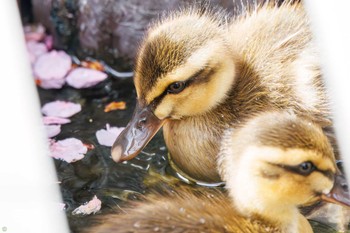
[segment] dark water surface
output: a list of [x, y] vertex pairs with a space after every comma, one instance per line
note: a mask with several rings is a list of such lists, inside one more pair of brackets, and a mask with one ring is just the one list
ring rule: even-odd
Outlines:
[[[95, 135], [96, 131], [106, 127], [107, 122], [110, 126], [125, 127], [132, 115], [136, 99], [132, 78], [121, 79], [110, 76], [107, 80], [92, 88], [78, 90], [67, 86], [59, 90], [46, 90], [38, 88], [41, 104], [57, 100], [71, 101], [82, 105], [82, 111], [70, 118], [73, 122], [62, 126], [60, 134], [53, 139], [60, 140], [72, 137], [79, 138], [84, 144], [92, 144], [95, 148], [89, 151], [82, 160], [71, 163], [54, 159], [64, 203], [66, 204], [66, 213], [69, 223], [72, 232], [79, 232], [79, 229], [85, 228], [92, 224], [91, 216], [77, 215], [72, 215], [72, 211], [79, 206], [91, 200], [95, 194], [102, 202], [101, 214], [120, 211], [119, 205], [128, 199], [135, 199], [146, 192], [147, 188], [153, 184], [159, 182], [160, 178], [175, 173], [169, 166], [166, 148], [162, 136], [162, 132], [158, 133], [140, 155], [132, 160], [121, 163], [115, 163], [110, 156], [110, 147], [103, 146], [98, 143]], [[105, 113], [103, 108], [112, 101], [126, 101], [127, 110], [118, 110]], [[315, 233], [328, 233], [337, 231], [323, 224], [311, 221]]]
[[[73, 163], [69, 163], [59, 160], [54, 160], [62, 193], [71, 230], [75, 232], [82, 227], [86, 227], [88, 216], [74, 215], [71, 214], [74, 209], [90, 200], [95, 194], [102, 202], [102, 213], [118, 210], [118, 204], [128, 198], [132, 198], [139, 193], [144, 193], [146, 187], [143, 183], [144, 178], [150, 169], [157, 174], [163, 173], [167, 164], [167, 153], [162, 138], [162, 134], [158, 133], [151, 143], [146, 147], [142, 153], [133, 160], [121, 163], [115, 163], [110, 156], [110, 147], [103, 146], [98, 143], [95, 135], [96, 131], [105, 127], [108, 122], [112, 126], [122, 127], [126, 125], [132, 114], [135, 104], [135, 93], [132, 80], [131, 78], [121, 79], [111, 77], [107, 80], [93, 88], [78, 90], [67, 86], [59, 90], [46, 90], [39, 88], [39, 94], [42, 105], [55, 100], [61, 100], [70, 101], [82, 104], [82, 111], [69, 119], [73, 120], [70, 124], [62, 125], [62, 130], [60, 134], [53, 139], [57, 140], [61, 140], [66, 138], [73, 137], [80, 139], [83, 143], [94, 145], [95, 149], [89, 151], [82, 160]], [[127, 110], [118, 110], [105, 113], [104, 106], [113, 101], [125, 101], [127, 106]]]

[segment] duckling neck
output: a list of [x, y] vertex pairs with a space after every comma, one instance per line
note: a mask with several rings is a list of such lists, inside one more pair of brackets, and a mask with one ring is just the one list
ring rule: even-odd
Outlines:
[[267, 221], [274, 223], [281, 229], [281, 232], [286, 233], [302, 233], [298, 230], [300, 229], [299, 224], [299, 213], [297, 209], [298, 208], [289, 208], [291, 207], [281, 208], [280, 206], [276, 207], [271, 206], [270, 208], [266, 208], [266, 209], [263, 213], [259, 214], [261, 219], [265, 219]]
[[281, 206], [275, 207], [271, 206], [270, 208], [265, 208], [265, 212], [257, 214], [253, 214], [252, 218], [256, 218], [263, 222], [270, 222], [271, 224], [276, 226], [276, 228], [280, 229], [280, 232], [285, 233], [313, 233], [311, 226], [305, 217], [300, 213], [298, 209], [294, 207], [290, 207], [286, 206], [285, 208], [281, 208]]

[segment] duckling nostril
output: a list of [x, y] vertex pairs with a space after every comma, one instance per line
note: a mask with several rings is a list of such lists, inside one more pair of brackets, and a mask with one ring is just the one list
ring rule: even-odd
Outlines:
[[345, 183], [343, 183], [342, 182], [341, 187], [345, 192], [349, 192], [349, 189], [347, 184]]
[[139, 120], [138, 121], [136, 126], [139, 130], [140, 129], [146, 124], [147, 120], [147, 119], [148, 118], [144, 117]]

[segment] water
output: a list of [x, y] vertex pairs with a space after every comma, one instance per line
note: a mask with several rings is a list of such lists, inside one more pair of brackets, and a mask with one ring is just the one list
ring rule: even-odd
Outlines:
[[[42, 104], [56, 100], [65, 100], [82, 104], [82, 111], [71, 118], [72, 122], [66, 125], [62, 125], [62, 132], [54, 139], [59, 140], [71, 137], [77, 138], [88, 144], [92, 144], [95, 149], [89, 151], [82, 160], [72, 163], [68, 163], [58, 160], [54, 160], [62, 194], [65, 205], [65, 209], [69, 223], [72, 232], [79, 232], [79, 229], [87, 227], [94, 223], [89, 216], [75, 215], [71, 214], [74, 209], [92, 199], [95, 194], [102, 202], [102, 207], [99, 214], [122, 211], [120, 204], [129, 199], [138, 199], [139, 195], [146, 193], [147, 189], [160, 181], [173, 183], [180, 180], [191, 185], [202, 185], [211, 187], [222, 186], [222, 183], [212, 184], [199, 183], [187, 177], [176, 169], [169, 166], [168, 154], [163, 140], [161, 131], [156, 135], [142, 152], [134, 159], [120, 163], [116, 163], [111, 159], [109, 147], [99, 145], [95, 136], [96, 131], [105, 127], [107, 123], [113, 126], [122, 127], [126, 126], [133, 113], [136, 99], [132, 78], [120, 79], [110, 76], [107, 80], [92, 88], [82, 90], [78, 90], [67, 86], [59, 90], [46, 90], [38, 88], [40, 99]], [[104, 106], [113, 101], [126, 101], [127, 110], [120, 110], [104, 113]], [[311, 220], [314, 231], [320, 233], [336, 232], [333, 228]], [[199, 219], [200, 224], [206, 219]], [[156, 226], [153, 231], [157, 232]]]
[[[146, 174], [151, 170], [159, 175], [164, 172], [167, 165], [167, 152], [165, 148], [161, 133], [158, 134], [139, 156], [130, 161], [119, 163], [115, 163], [110, 157], [110, 148], [105, 146], [99, 145], [95, 136], [95, 131], [104, 128], [108, 122], [111, 126], [124, 127], [131, 117], [135, 104], [135, 94], [132, 79], [118, 79], [110, 76], [110, 78], [102, 83], [93, 88], [79, 90], [69, 87], [65, 87], [59, 90], [46, 90], [38, 88], [40, 99], [42, 104], [56, 100], [64, 100], [82, 104], [82, 111], [71, 118], [72, 122], [66, 125], [62, 125], [62, 130], [60, 134], [53, 139], [59, 140], [72, 137], [80, 139], [84, 143], [91, 144], [96, 148], [89, 151], [82, 160], [73, 163], [69, 163], [58, 160], [54, 160], [58, 177], [67, 215], [72, 232], [75, 232], [82, 227], [86, 227], [88, 216], [72, 215], [72, 211], [80, 205], [90, 201], [95, 194], [103, 202], [101, 212], [106, 213], [118, 210], [118, 205], [125, 200], [137, 198], [137, 195], [144, 193], [146, 187], [143, 182]], [[104, 111], [104, 106], [113, 101], [125, 101], [127, 106], [127, 110], [118, 110], [106, 113]]]

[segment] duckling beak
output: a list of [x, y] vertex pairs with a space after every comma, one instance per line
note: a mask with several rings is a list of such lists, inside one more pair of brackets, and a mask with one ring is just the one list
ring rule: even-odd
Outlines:
[[149, 106], [141, 107], [137, 104], [132, 118], [126, 127], [118, 137], [114, 143], [111, 150], [111, 154], [114, 161], [117, 162], [133, 159], [143, 149], [163, 125], [164, 121], [157, 118], [153, 113]]
[[321, 197], [322, 200], [328, 202], [344, 206], [350, 208], [350, 197], [347, 182], [345, 176], [340, 174], [335, 176], [335, 180], [334, 185], [331, 191], [327, 194], [322, 194]]

